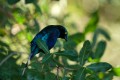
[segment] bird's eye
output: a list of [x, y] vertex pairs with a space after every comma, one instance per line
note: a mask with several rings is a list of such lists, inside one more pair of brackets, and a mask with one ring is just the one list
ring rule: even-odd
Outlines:
[[64, 33], [67, 34], [67, 32]]

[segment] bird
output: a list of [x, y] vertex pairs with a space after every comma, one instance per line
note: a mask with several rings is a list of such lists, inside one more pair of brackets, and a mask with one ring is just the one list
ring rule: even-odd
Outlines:
[[27, 67], [30, 60], [37, 54], [41, 52], [45, 53], [44, 52], [43, 50], [39, 48], [37, 44], [40, 44], [36, 42], [38, 41], [37, 40], [41, 39], [42, 40], [45, 42], [48, 48], [48, 50], [49, 50], [54, 47], [55, 44], [57, 40], [57, 38], [60, 38], [65, 39], [66, 42], [68, 38], [68, 32], [66, 28], [64, 26], [60, 25], [49, 25], [44, 28], [38, 33], [36, 35], [31, 42], [30, 47], [31, 47], [30, 52], [30, 53], [27, 63], [25, 64], [25, 68], [23, 70], [22, 75], [24, 75], [24, 73]]

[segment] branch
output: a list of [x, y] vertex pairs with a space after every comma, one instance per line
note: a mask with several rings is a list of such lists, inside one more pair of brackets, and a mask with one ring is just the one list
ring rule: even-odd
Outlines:
[[[3, 66], [1, 65], [5, 62], [11, 57], [15, 54], [19, 53], [18, 52], [12, 52], [14, 53], [11, 53], [7, 56], [0, 62], [0, 66]], [[21, 53], [23, 52], [19, 52], [20, 53]]]

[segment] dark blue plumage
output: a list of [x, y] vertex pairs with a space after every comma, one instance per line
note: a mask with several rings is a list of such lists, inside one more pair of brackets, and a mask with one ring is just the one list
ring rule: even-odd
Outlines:
[[[44, 51], [38, 47], [36, 41], [39, 39], [43, 40], [43, 42], [44, 40], [47, 45], [49, 50], [54, 46], [57, 40], [57, 38], [61, 38], [67, 40], [67, 31], [63, 26], [59, 25], [50, 25], [46, 27], [37, 34], [31, 42], [31, 53], [29, 57], [29, 60], [28, 61], [32, 59], [37, 53], [42, 52]], [[27, 68], [28, 63], [27, 61], [26, 66]], [[24, 70], [23, 73], [24, 75]]]

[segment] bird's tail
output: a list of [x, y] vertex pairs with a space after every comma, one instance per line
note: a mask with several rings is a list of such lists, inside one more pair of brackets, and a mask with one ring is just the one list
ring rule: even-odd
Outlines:
[[30, 61], [30, 57], [29, 56], [27, 63], [26, 62], [24, 69], [23, 67], [22, 76], [23, 76], [25, 72], [26, 68], [27, 68]]

